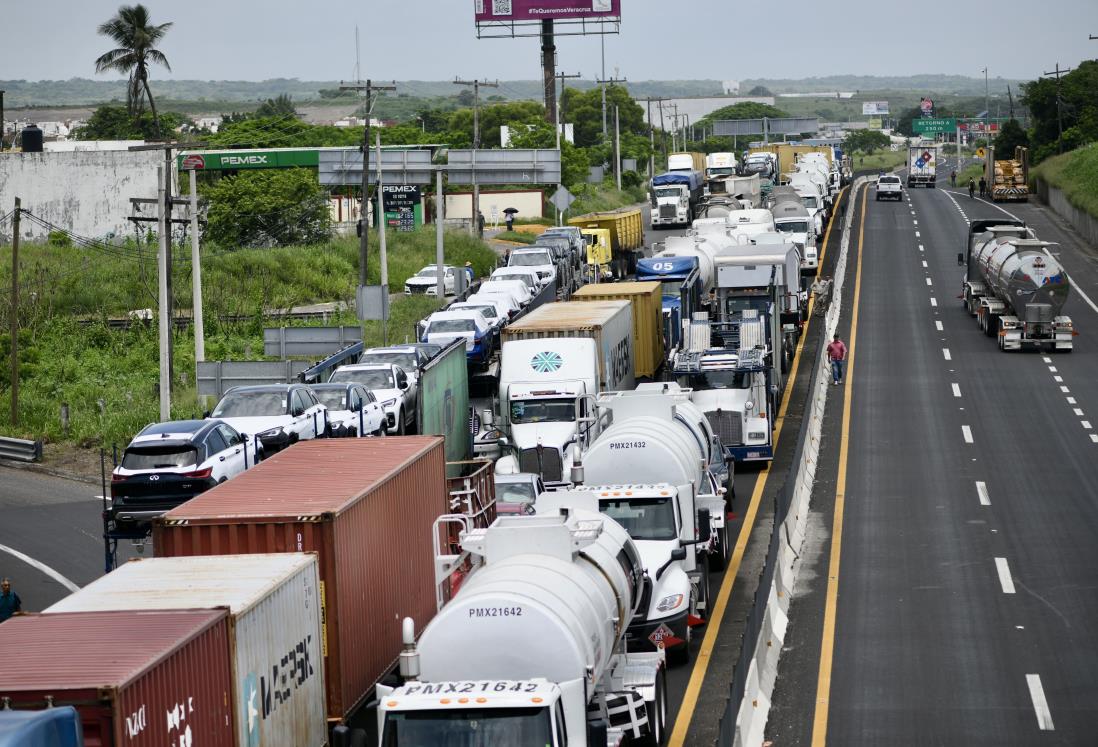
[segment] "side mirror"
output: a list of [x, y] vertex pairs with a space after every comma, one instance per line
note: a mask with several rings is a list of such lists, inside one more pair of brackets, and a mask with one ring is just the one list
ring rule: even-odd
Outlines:
[[406, 378], [399, 383], [399, 387], [401, 391], [407, 391], [410, 385]]
[[964, 253], [958, 253], [957, 256], [957, 263], [959, 266], [965, 264]]
[[498, 439], [498, 444], [503, 448], [508, 448], [510, 445], [509, 439], [505, 436], [500, 436]]
[[670, 561], [682, 561], [686, 560], [687, 556], [687, 549], [683, 547], [679, 547], [671, 551], [670, 557]]
[[703, 542], [707, 542], [710, 538], [712, 533], [712, 525], [710, 512], [708, 508], [703, 508], [698, 510], [698, 539]]

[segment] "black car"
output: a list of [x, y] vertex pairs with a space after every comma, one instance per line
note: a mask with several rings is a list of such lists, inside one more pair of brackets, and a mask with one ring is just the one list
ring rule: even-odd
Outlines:
[[110, 516], [119, 532], [140, 531], [146, 528], [150, 521], [212, 487], [237, 475], [256, 462], [253, 442], [220, 419], [165, 422], [149, 425], [136, 435], [123, 452], [121, 460], [112, 473]]

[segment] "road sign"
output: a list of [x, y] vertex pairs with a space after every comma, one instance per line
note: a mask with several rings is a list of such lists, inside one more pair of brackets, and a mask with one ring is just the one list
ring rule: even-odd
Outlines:
[[955, 118], [917, 118], [912, 121], [913, 132], [917, 134], [951, 133], [955, 131], [957, 127], [957, 122]]
[[560, 186], [549, 199], [557, 209], [562, 212], [566, 211], [576, 199], [565, 186]]
[[986, 154], [985, 150], [982, 146], [976, 150], [976, 156], [980, 158], [984, 158]]
[[523, 184], [556, 184], [561, 182], [561, 155], [558, 149], [451, 149], [448, 154], [448, 176], [450, 184], [473, 184], [474, 180], [482, 185]]

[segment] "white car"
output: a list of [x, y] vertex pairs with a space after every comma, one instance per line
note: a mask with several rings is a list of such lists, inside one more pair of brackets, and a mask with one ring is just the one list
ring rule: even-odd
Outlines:
[[546, 284], [540, 277], [538, 273], [534, 268], [514, 267], [508, 267], [495, 269], [488, 280], [519, 280], [524, 282], [532, 295], [536, 295]]
[[903, 200], [903, 190], [902, 181], [899, 176], [889, 175], [879, 176], [876, 185], [876, 192], [875, 199], [879, 201], [886, 198], [898, 200]]
[[469, 310], [480, 312], [486, 319], [494, 330], [498, 332], [508, 320], [509, 312], [506, 304], [500, 298], [479, 298], [475, 295], [470, 297], [467, 301], [453, 303], [446, 309], [450, 311]]
[[338, 367], [329, 379], [329, 383], [352, 383], [359, 384], [371, 392], [385, 412], [387, 433], [395, 435], [403, 435], [416, 425], [416, 390], [404, 369], [397, 365], [389, 363], [360, 363]]
[[[437, 295], [437, 265], [428, 265], [406, 280], [404, 288], [404, 293], [409, 295], [414, 294], [424, 294], [432, 296]], [[452, 266], [443, 266], [444, 279], [443, 286], [445, 295], [453, 295], [455, 291], [455, 273], [459, 270]]]
[[470, 309], [435, 312], [425, 320], [421, 341], [425, 342], [446, 345], [459, 338], [464, 339], [467, 358], [471, 363], [487, 363], [490, 358], [493, 346], [494, 329], [483, 312]]
[[328, 408], [329, 436], [338, 437], [359, 437], [368, 435], [381, 436], [387, 433], [387, 422], [386, 413], [371, 391], [360, 384], [350, 383], [313, 384], [311, 388], [323, 404]]
[[536, 272], [541, 286], [554, 285], [557, 281], [557, 268], [555, 259], [549, 248], [530, 247], [532, 248], [515, 249], [511, 252], [508, 259], [508, 268], [521, 268]]
[[298, 441], [322, 437], [328, 432], [327, 410], [308, 387], [302, 384], [275, 384], [269, 385], [235, 387], [227, 391], [210, 415], [227, 423], [239, 432], [255, 436], [261, 443], [264, 456], [268, 456]]
[[477, 293], [470, 295], [464, 303], [475, 304], [492, 304], [502, 312], [505, 322], [516, 315], [521, 310], [521, 306], [514, 300], [510, 294], [493, 293], [480, 289]]
[[497, 293], [510, 296], [519, 307], [523, 307], [532, 300], [533, 295], [527, 283], [518, 279], [490, 278], [482, 282], [478, 290], [478, 294]]

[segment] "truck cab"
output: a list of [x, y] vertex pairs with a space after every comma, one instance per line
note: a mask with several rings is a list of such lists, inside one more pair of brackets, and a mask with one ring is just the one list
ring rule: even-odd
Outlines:
[[651, 189], [651, 223], [653, 227], [669, 225], [690, 225], [694, 218], [695, 208], [701, 199], [703, 191], [703, 178], [698, 171], [672, 171], [653, 177]]
[[597, 283], [613, 279], [612, 259], [613, 261], [611, 235], [609, 229], [597, 228], [582, 228], [581, 232], [586, 245], [586, 258], [587, 278], [588, 282]]

